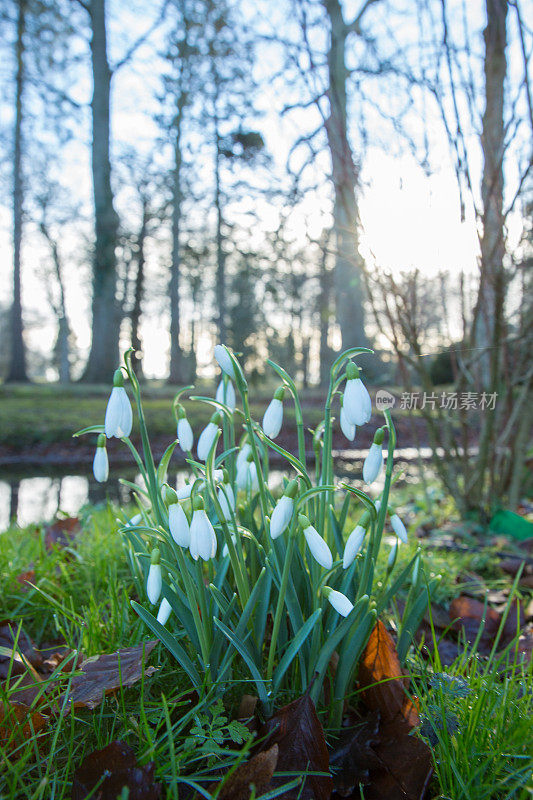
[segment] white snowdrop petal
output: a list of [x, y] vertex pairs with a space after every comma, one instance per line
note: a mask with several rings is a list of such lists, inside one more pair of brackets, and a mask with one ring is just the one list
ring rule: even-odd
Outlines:
[[105, 434], [108, 439], [117, 435], [117, 430], [120, 424], [121, 410], [120, 387], [113, 387], [110, 395], [106, 409], [104, 426], [105, 428]]
[[254, 462], [250, 462], [249, 465], [248, 470], [250, 486], [251, 491], [258, 491], [259, 487], [259, 481], [258, 477], [256, 464]]
[[192, 451], [193, 443], [193, 432], [189, 422], [185, 417], [178, 419], [177, 428], [177, 436], [180, 447], [185, 453]]
[[366, 531], [362, 526], [357, 525], [351, 533], [346, 543], [343, 556], [343, 568], [346, 569], [352, 564], [360, 550], [364, 540]]
[[161, 566], [158, 564], [151, 564], [150, 567], [147, 582], [147, 594], [149, 601], [153, 604], [157, 603], [162, 589], [162, 579]]
[[405, 544], [407, 544], [408, 538], [407, 531], [404, 524], [399, 516], [396, 513], [391, 516], [390, 522], [393, 530], [399, 539]]
[[97, 447], [93, 462], [93, 473], [96, 481], [102, 483], [107, 481], [109, 473], [109, 465], [107, 453], [105, 447]]
[[235, 508], [235, 499], [231, 485], [227, 484], [220, 485], [217, 495], [218, 499], [223, 514], [223, 518], [227, 521], [230, 521], [232, 517], [232, 512]]
[[370, 484], [374, 482], [378, 476], [381, 470], [383, 462], [382, 447], [376, 443], [372, 443], [363, 466], [363, 478], [366, 483]]
[[227, 406], [230, 410], [234, 411], [236, 406], [236, 396], [234, 387], [232, 382], [228, 381], [226, 386], [224, 386], [224, 380], [221, 380], [217, 388], [216, 397], [217, 401]]
[[197, 453], [199, 460], [204, 461], [208, 458], [209, 453], [218, 429], [217, 425], [213, 422], [209, 422], [200, 435], [197, 446]]
[[249, 462], [245, 461], [238, 465], [237, 467], [236, 482], [237, 488], [241, 490], [246, 491], [250, 478], [248, 466]]
[[264, 415], [262, 425], [264, 433], [270, 438], [273, 439], [277, 437], [281, 430], [283, 419], [283, 405], [282, 401], [276, 398], [273, 398], [266, 410]]
[[161, 602], [159, 610], [157, 616], [157, 620], [161, 625], [165, 625], [169, 618], [172, 611], [171, 605], [165, 597]]
[[[222, 552], [222, 556], [225, 557], [229, 555], [229, 549], [227, 544], [224, 544], [224, 546]], [[231, 534], [231, 539], [234, 545], [236, 544], [236, 540], [237, 540], [236, 534]]]
[[217, 548], [217, 539], [212, 525], [204, 509], [200, 509], [194, 511], [190, 529], [191, 538], [190, 543], [191, 554], [195, 560], [199, 557], [206, 561], [215, 556]]
[[342, 593], [335, 590], [330, 590], [327, 599], [336, 611], [343, 616], [347, 617], [354, 607], [350, 600]]
[[185, 513], [182, 507], [178, 503], [174, 503], [169, 506], [169, 527], [172, 537], [177, 544], [182, 547], [189, 547], [190, 541], [190, 530], [188, 521]]
[[270, 534], [272, 539], [276, 539], [285, 531], [289, 524], [293, 513], [294, 503], [293, 498], [283, 495], [276, 505], [272, 513], [270, 523]]
[[350, 441], [352, 441], [355, 439], [356, 429], [356, 425], [348, 420], [344, 406], [342, 406], [340, 412], [340, 424], [341, 430], [346, 438]]
[[371, 401], [369, 393], [360, 378], [347, 380], [344, 392], [343, 405], [348, 421], [358, 426], [365, 424], [371, 419]]
[[190, 498], [192, 490], [193, 484], [189, 483], [177, 489], [176, 493], [179, 500], [185, 500]]
[[237, 456], [236, 462], [236, 466], [237, 472], [241, 468], [243, 464], [247, 463], [248, 456], [252, 451], [251, 445], [247, 441], [242, 447]]
[[232, 360], [224, 346], [220, 345], [216, 345], [214, 348], [214, 352], [215, 358], [221, 368], [230, 378], [235, 379], [234, 366]]
[[121, 409], [120, 422], [119, 424], [121, 433], [119, 438], [125, 437], [129, 437], [132, 427], [132, 407], [126, 391], [123, 387], [117, 387], [120, 392], [120, 399]]
[[332, 565], [333, 561], [331, 552], [327, 544], [312, 525], [303, 530], [303, 532], [308, 546], [312, 555], [319, 564], [326, 569], [330, 569]]

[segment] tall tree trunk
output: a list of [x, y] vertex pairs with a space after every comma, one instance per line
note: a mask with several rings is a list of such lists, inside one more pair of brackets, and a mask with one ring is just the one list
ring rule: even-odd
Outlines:
[[328, 94], [330, 113], [326, 123], [326, 130], [331, 159], [334, 194], [334, 207], [333, 212], [336, 249], [336, 258], [334, 278], [336, 305], [336, 318], [340, 328], [342, 340], [342, 349], [357, 345], [364, 347], [367, 343], [364, 326], [364, 292], [361, 257], [358, 248], [358, 208], [356, 196], [358, 175], [348, 138], [347, 125], [347, 99], [346, 84], [348, 73], [345, 61], [346, 42], [350, 31], [344, 20], [339, 0], [323, 0], [330, 24], [330, 39], [328, 53]]
[[321, 243], [320, 269], [319, 276], [319, 285], [320, 289], [318, 298], [319, 328], [320, 341], [319, 348], [320, 374], [320, 385], [327, 385], [329, 377], [331, 354], [328, 339], [331, 309], [330, 308], [331, 284], [331, 275], [327, 268], [328, 253], [330, 245], [330, 231], [324, 231]]
[[15, 107], [14, 144], [13, 177], [13, 301], [11, 311], [10, 329], [11, 341], [11, 359], [8, 374], [6, 380], [24, 382], [28, 380], [24, 347], [21, 294], [21, 254], [23, 203], [22, 148], [23, 98], [25, 76], [24, 53], [24, 41], [26, 6], [25, 0], [19, 0], [18, 9], [16, 49], [16, 84]]
[[170, 362], [169, 383], [178, 384], [185, 382], [183, 353], [180, 343], [180, 239], [182, 197], [181, 174], [182, 159], [181, 146], [181, 140], [183, 113], [186, 100], [182, 90], [178, 97], [175, 124], [173, 181], [172, 192], [172, 251], [171, 274], [169, 284], [170, 306]]
[[131, 344], [135, 351], [135, 366], [137, 375], [140, 379], [143, 375], [143, 359], [142, 344], [139, 335], [139, 329], [141, 313], [141, 309], [144, 287], [145, 247], [148, 219], [148, 211], [146, 198], [142, 200], [142, 221], [137, 240], [137, 269], [135, 277], [133, 306], [130, 317], [131, 321]]
[[216, 220], [216, 296], [218, 337], [219, 343], [226, 343], [227, 339], [226, 314], [226, 276], [225, 272], [226, 258], [223, 246], [223, 236], [222, 232], [223, 220], [221, 182], [221, 139], [219, 131], [219, 122], [216, 109], [216, 96], [214, 102], [215, 106], [214, 115], [215, 139], [215, 198]]
[[105, 0], [91, 0], [90, 11], [92, 34], [90, 41], [93, 73], [92, 122], [92, 168], [95, 218], [95, 242], [93, 272], [92, 322], [92, 342], [88, 361], [83, 377], [84, 381], [101, 382], [111, 380], [119, 359], [119, 344], [120, 316], [116, 301], [117, 265], [116, 254], [119, 220], [114, 207], [111, 182], [110, 143], [110, 93], [112, 73], [108, 63], [106, 33]]
[[[475, 346], [488, 349], [479, 361], [480, 371], [480, 388], [489, 388], [492, 380], [491, 373], [497, 375], [502, 341], [494, 342], [495, 334], [503, 326], [503, 311], [502, 294], [504, 287], [504, 271], [503, 264], [505, 249], [503, 202], [503, 159], [505, 148], [504, 105], [505, 80], [507, 71], [506, 50], [506, 21], [508, 5], [507, 0], [486, 0], [487, 25], [484, 32], [485, 46], [484, 72], [485, 76], [485, 108], [483, 119], [481, 140], [484, 160], [481, 191], [483, 210], [483, 234], [481, 240], [481, 253], [480, 276], [475, 332]], [[496, 344], [497, 353], [490, 352]]]

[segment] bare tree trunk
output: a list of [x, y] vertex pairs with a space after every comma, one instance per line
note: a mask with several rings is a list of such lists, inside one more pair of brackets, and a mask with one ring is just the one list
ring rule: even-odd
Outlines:
[[140, 322], [142, 301], [144, 289], [145, 245], [148, 221], [149, 216], [147, 204], [147, 200], [143, 197], [142, 206], [142, 218], [141, 227], [137, 239], [137, 269], [135, 277], [133, 306], [130, 317], [131, 323], [131, 344], [135, 351], [135, 367], [138, 378], [143, 378], [143, 358], [142, 343], [139, 336], [139, 328]]
[[119, 345], [120, 315], [116, 300], [117, 265], [116, 254], [119, 221], [114, 206], [111, 182], [110, 143], [110, 90], [112, 74], [108, 61], [106, 35], [105, 0], [91, 0], [90, 11], [92, 34], [90, 41], [93, 73], [92, 122], [92, 167], [95, 217], [95, 242], [93, 276], [92, 321], [92, 342], [88, 361], [82, 380], [94, 382], [110, 381], [119, 359]]
[[[493, 374], [497, 376], [500, 357], [501, 338], [495, 343], [495, 330], [503, 324], [503, 310], [501, 299], [503, 295], [505, 242], [503, 203], [503, 159], [505, 148], [504, 105], [505, 80], [507, 71], [506, 50], [506, 22], [508, 6], [507, 0], [486, 0], [487, 25], [484, 33], [485, 45], [484, 71], [485, 75], [485, 106], [481, 139], [484, 161], [481, 191], [483, 208], [483, 234], [481, 240], [481, 263], [477, 313], [474, 332], [475, 346], [487, 348], [487, 352], [479, 361], [480, 372], [479, 377], [481, 386], [486, 389], [491, 386], [491, 365], [495, 355], [497, 360]], [[490, 348], [496, 344], [497, 354], [491, 354]]]
[[321, 242], [322, 248], [320, 261], [319, 284], [320, 288], [318, 300], [319, 324], [320, 343], [319, 348], [320, 372], [320, 385], [327, 385], [329, 378], [329, 373], [331, 358], [331, 353], [328, 341], [330, 318], [331, 275], [327, 268], [327, 264], [330, 239], [330, 231], [325, 231]]
[[351, 29], [344, 21], [340, 0], [322, 0], [330, 23], [330, 41], [328, 53], [328, 94], [330, 113], [326, 123], [326, 130], [331, 159], [334, 190], [334, 229], [336, 244], [336, 260], [334, 277], [336, 301], [336, 317], [341, 331], [342, 350], [355, 345], [365, 346], [367, 342], [364, 326], [364, 290], [361, 259], [359, 252], [358, 227], [359, 216], [356, 196], [358, 172], [354, 162], [347, 131], [347, 97], [346, 84], [348, 73], [345, 61], [346, 41]]
[[16, 49], [16, 62], [17, 66], [16, 79], [14, 139], [13, 181], [13, 301], [11, 311], [10, 333], [11, 337], [11, 360], [6, 381], [28, 382], [23, 337], [23, 329], [21, 295], [21, 255], [22, 233], [23, 200], [22, 151], [23, 97], [25, 73], [24, 66], [24, 40], [26, 5], [25, 0], [19, 0], [18, 9]]
[[220, 343], [226, 343], [227, 339], [226, 316], [226, 276], [225, 271], [226, 259], [223, 247], [223, 236], [222, 232], [223, 222], [221, 186], [221, 141], [219, 131], [219, 122], [216, 109], [218, 90], [217, 86], [217, 94], [214, 100], [215, 156], [215, 197], [216, 221], [216, 294], [218, 338]]
[[173, 180], [172, 195], [172, 251], [171, 274], [169, 284], [170, 306], [170, 364], [169, 383], [177, 384], [185, 382], [183, 353], [180, 342], [180, 237], [182, 196], [181, 175], [182, 158], [181, 147], [181, 138], [183, 115], [183, 110], [185, 106], [185, 96], [182, 90], [178, 97], [175, 124]]

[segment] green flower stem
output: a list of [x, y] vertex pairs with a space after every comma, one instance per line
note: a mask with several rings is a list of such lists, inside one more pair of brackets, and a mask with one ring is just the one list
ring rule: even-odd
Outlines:
[[[178, 564], [180, 574], [183, 580], [186, 594], [194, 621], [200, 644], [202, 659], [206, 668], [209, 663], [209, 656], [210, 650], [206, 630], [207, 620], [201, 618], [198, 607], [198, 600], [194, 583], [191, 578], [185, 558], [183, 553], [181, 547], [172, 540], [173, 548]], [[203, 580], [199, 584], [199, 595], [203, 594], [202, 590]]]
[[245, 424], [248, 434], [254, 462], [256, 466], [259, 485], [260, 504], [261, 508], [263, 528], [266, 532], [267, 526], [266, 519], [268, 510], [267, 501], [262, 473], [262, 467], [257, 446], [250, 410], [247, 389], [241, 390], [245, 420]]
[[271, 680], [273, 672], [277, 641], [282, 618], [285, 606], [285, 599], [290, 573], [291, 563], [296, 540], [296, 533], [294, 529], [297, 523], [293, 522], [291, 527], [285, 560], [278, 597], [271, 638], [267, 667], [267, 680]]

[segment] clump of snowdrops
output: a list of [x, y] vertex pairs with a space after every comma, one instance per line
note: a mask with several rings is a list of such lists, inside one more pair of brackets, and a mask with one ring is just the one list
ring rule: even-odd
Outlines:
[[[260, 425], [251, 418], [247, 380], [237, 358], [228, 347], [217, 345], [214, 354], [223, 374], [215, 397], [190, 397], [213, 408], [211, 419], [196, 441], [180, 398], [194, 387], [188, 386], [176, 395], [173, 406], [177, 435], [156, 466], [144, 418], [139, 383], [132, 367], [131, 350], [125, 354], [125, 366], [116, 372], [104, 424], [83, 430], [100, 433], [93, 467], [97, 481], [108, 479], [106, 438], [117, 436], [129, 447], [142, 478], [142, 487], [132, 483], [139, 511], [132, 519], [123, 514], [121, 525], [141, 602], [132, 604], [138, 614], [178, 661], [200, 696], [247, 673], [267, 714], [281, 693], [299, 694], [308, 690], [315, 703], [326, 703], [325, 682], [331, 727], [341, 725], [344, 698], [353, 690], [359, 660], [378, 617], [404, 585], [410, 586], [398, 638], [399, 654], [404, 658], [427, 603], [428, 588], [418, 552], [402, 570], [396, 569], [398, 543], [408, 541], [405, 526], [389, 503], [396, 435], [390, 412], [384, 411], [384, 426], [377, 429], [363, 468], [363, 483], [370, 487], [385, 468], [384, 488], [373, 496], [358, 486], [335, 482], [332, 452], [333, 406], [340, 400], [339, 420], [344, 436], [353, 441], [357, 427], [371, 421], [371, 400], [353, 359], [370, 350], [351, 347], [332, 364], [323, 420], [313, 432], [313, 463], [307, 464], [302, 409], [294, 381], [280, 365], [267, 361], [281, 381]], [[291, 454], [275, 442], [282, 428], [284, 403], [290, 397], [294, 405], [299, 454]], [[385, 580], [375, 581], [376, 565], [387, 517], [397, 540], [390, 550]], [[185, 451], [189, 472], [188, 482], [175, 489], [167, 472], [175, 447]], [[269, 481], [269, 453], [273, 450], [286, 461], [287, 472], [280, 495], [274, 496]], [[142, 456], [131, 442], [132, 410], [123, 379], [129, 379], [139, 419]], [[382, 450], [388, 436], [385, 462]]]

